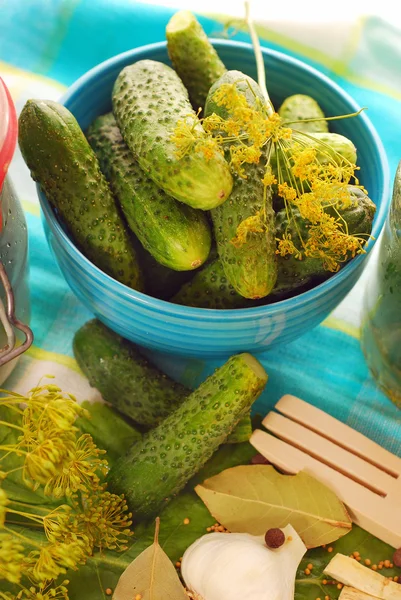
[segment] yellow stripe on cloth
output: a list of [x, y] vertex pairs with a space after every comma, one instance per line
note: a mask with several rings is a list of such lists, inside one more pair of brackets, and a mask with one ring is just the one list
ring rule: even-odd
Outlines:
[[[55, 80], [49, 78], [43, 75], [36, 74], [19, 68], [2, 61], [0, 61], [0, 72], [4, 75], [12, 75], [17, 76], [12, 81], [13, 85], [9, 86], [11, 95], [15, 98], [17, 98], [22, 90], [22, 86], [22, 82], [42, 82], [42, 83], [53, 87], [63, 93], [67, 88], [67, 87]], [[18, 89], [19, 86], [21, 89]]]
[[331, 315], [322, 322], [322, 326], [335, 330], [340, 331], [356, 339], [360, 339], [360, 332], [359, 328], [351, 324], [336, 318]]
[[35, 360], [50, 361], [67, 367], [72, 370], [82, 375], [82, 373], [75, 359], [69, 356], [53, 352], [47, 351], [38, 347], [34, 345], [25, 353]]
[[40, 206], [38, 203], [28, 200], [26, 200], [22, 199], [22, 204], [24, 211], [36, 217], [40, 217], [41, 212], [40, 211]]

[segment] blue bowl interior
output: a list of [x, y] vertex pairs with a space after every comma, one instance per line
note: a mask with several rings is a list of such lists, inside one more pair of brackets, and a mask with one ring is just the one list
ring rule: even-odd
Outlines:
[[[296, 93], [305, 93], [313, 96], [321, 106], [328, 117], [355, 112], [360, 108], [342, 89], [326, 77], [304, 63], [278, 52], [263, 49], [269, 92], [276, 109], [287, 96]], [[96, 117], [111, 110], [111, 95], [116, 76], [126, 66], [141, 59], [150, 59], [169, 63], [166, 44], [162, 42], [133, 50], [115, 57], [95, 67], [70, 87], [62, 100], [64, 104], [76, 117], [84, 131]], [[355, 118], [332, 122], [329, 129], [349, 137], [358, 148], [358, 163], [361, 169], [360, 178], [377, 207], [372, 233], [374, 240], [378, 237], [384, 222], [390, 201], [388, 168], [386, 156], [380, 140], [368, 117], [364, 113]], [[322, 299], [326, 293], [332, 294], [336, 285], [353, 274], [354, 280], [365, 255], [360, 255], [351, 261], [337, 274], [318, 286], [293, 298], [262, 307], [227, 311], [206, 310], [180, 306], [179, 313], [196, 318], [221, 318], [224, 312], [228, 321], [234, 320], [242, 314], [258, 316], [277, 313], [286, 308], [307, 304], [312, 300]], [[214, 40], [215, 47], [228, 69], [236, 69], [256, 78], [256, 67], [252, 46], [244, 43]], [[178, 307], [167, 302], [155, 299], [130, 289], [106, 276], [113, 288], [118, 287], [124, 295], [130, 296], [140, 302], [150, 304], [162, 312], [173, 313]], [[61, 234], [69, 251], [77, 255], [76, 259], [90, 264], [77, 250], [60, 227], [43, 194], [38, 189], [43, 211], [53, 230]], [[370, 242], [367, 248], [368, 253], [375, 242]], [[92, 264], [91, 269], [98, 270]]]

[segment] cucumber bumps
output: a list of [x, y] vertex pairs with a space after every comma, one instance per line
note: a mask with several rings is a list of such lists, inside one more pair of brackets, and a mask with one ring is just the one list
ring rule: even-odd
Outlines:
[[128, 225], [136, 235], [144, 248], [161, 264], [176, 271], [185, 271], [194, 269], [202, 265], [209, 255], [211, 244], [211, 234], [209, 224], [204, 213], [178, 202], [161, 190], [143, 171], [122, 138], [120, 131], [112, 114], [107, 114], [95, 120], [89, 129], [87, 137], [99, 160], [101, 168], [106, 176], [126, 218]]
[[[176, 199], [195, 208], [208, 210], [225, 202], [232, 189], [232, 179], [229, 167], [219, 150], [208, 146], [208, 152], [201, 152], [197, 143], [204, 140], [207, 142], [207, 136], [189, 101], [188, 93], [177, 73], [165, 64], [150, 60], [143, 60], [123, 69], [118, 77], [113, 90], [113, 111], [125, 141], [134, 154], [145, 173], [161, 188]], [[174, 137], [179, 124], [185, 146], [179, 151]]]
[[140, 442], [136, 443], [125, 456], [120, 458], [111, 469], [108, 478], [109, 489], [117, 494], [124, 493], [136, 520], [147, 519], [157, 514], [170, 499], [182, 489], [192, 476], [196, 474], [217, 449], [225, 441], [236, 425], [249, 411], [250, 407], [263, 390], [267, 380], [267, 375], [260, 363], [249, 354], [240, 354], [232, 357], [187, 398], [171, 415], [156, 428], [147, 433]]
[[102, 173], [95, 155], [73, 115], [64, 107], [56, 102], [29, 100], [23, 108], [19, 121], [19, 143], [22, 154], [31, 172], [33, 179], [39, 183], [48, 200], [56, 209], [69, 230], [74, 241], [87, 258], [106, 273], [123, 283], [135, 289], [143, 290], [142, 278], [134, 249], [105, 178]]

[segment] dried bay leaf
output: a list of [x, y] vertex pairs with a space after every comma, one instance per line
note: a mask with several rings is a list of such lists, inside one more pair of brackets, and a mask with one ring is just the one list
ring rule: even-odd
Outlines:
[[143, 600], [183, 600], [188, 600], [188, 597], [181, 583], [175, 568], [159, 544], [158, 539], [160, 523], [159, 517], [156, 521], [156, 529], [153, 544], [141, 553], [125, 570], [122, 574], [119, 580], [113, 596], [113, 600], [133, 600], [137, 595]]
[[332, 490], [305, 472], [301, 472], [295, 476], [281, 475], [271, 465], [237, 466], [227, 470], [197, 486], [195, 491], [205, 504], [214, 518], [232, 532], [245, 532], [255, 535], [263, 535], [269, 528], [276, 527], [280, 528], [290, 524], [294, 527], [308, 548], [312, 548], [333, 542], [349, 532], [353, 526], [345, 507]]

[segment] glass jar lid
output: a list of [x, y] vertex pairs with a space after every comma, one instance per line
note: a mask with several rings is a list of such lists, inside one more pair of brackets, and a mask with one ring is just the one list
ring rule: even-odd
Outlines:
[[0, 76], [0, 193], [2, 188], [9, 165], [13, 156], [17, 140], [17, 134], [18, 126], [15, 107], [7, 87]]

